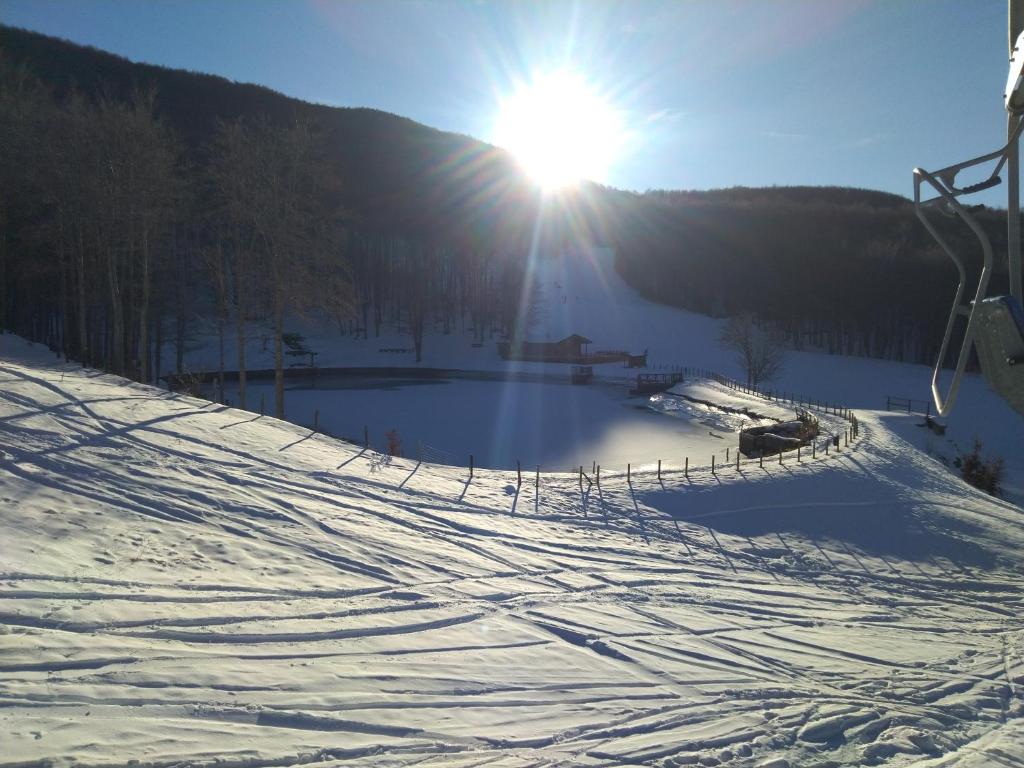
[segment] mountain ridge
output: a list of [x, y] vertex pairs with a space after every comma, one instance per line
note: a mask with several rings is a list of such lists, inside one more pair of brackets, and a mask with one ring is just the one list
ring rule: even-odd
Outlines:
[[[326, 104], [293, 96], [259, 83], [235, 80], [222, 75], [139, 61], [93, 46], [24, 29], [0, 24], [0, 46], [17, 61], [24, 63], [41, 79], [56, 87], [60, 96], [74, 85], [94, 93], [111, 84], [116, 87], [115, 96], [127, 96], [132, 85], [172, 85], [175, 99], [159, 92], [156, 97], [164, 102], [164, 114], [187, 141], [194, 141], [203, 124], [178, 119], [170, 108], [177, 97], [176, 90], [186, 84], [227, 93], [231, 91], [242, 95], [237, 100], [225, 99], [219, 102], [220, 118], [228, 120], [241, 115], [240, 103], [258, 96], [265, 100], [263, 107], [272, 114], [288, 108], [308, 110], [320, 116], [345, 113], [412, 129], [425, 137], [432, 134], [445, 140], [465, 142], [481, 152], [492, 152], [511, 165], [517, 165], [509, 151], [468, 134], [437, 128], [403, 115], [372, 107]], [[672, 199], [690, 202], [759, 197], [796, 198], [813, 193], [830, 197], [857, 198], [857, 202], [874, 202], [882, 207], [910, 202], [907, 198], [885, 191], [836, 185], [791, 185], [762, 187], [742, 185], [704, 189], [623, 189], [586, 180], [584, 186], [614, 194]], [[75, 59], [80, 66], [68, 67], [61, 59]]]

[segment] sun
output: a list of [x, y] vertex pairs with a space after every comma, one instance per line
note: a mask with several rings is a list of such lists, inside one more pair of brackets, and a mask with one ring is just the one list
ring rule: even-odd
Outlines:
[[501, 103], [496, 129], [496, 143], [512, 152], [527, 172], [540, 186], [549, 191], [576, 184], [583, 179], [605, 182], [610, 166], [623, 139], [621, 122], [617, 113], [599, 93], [579, 76], [568, 72], [557, 72], [537, 77], [519, 87]]

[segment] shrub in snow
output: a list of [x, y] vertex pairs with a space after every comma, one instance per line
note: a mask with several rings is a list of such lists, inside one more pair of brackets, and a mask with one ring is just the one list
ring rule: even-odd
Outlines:
[[387, 445], [387, 452], [390, 456], [397, 457], [401, 457], [401, 444], [399, 435], [396, 429], [392, 429], [386, 433]]
[[1004, 460], [1000, 457], [993, 457], [983, 458], [982, 453], [982, 445], [979, 439], [975, 438], [972, 451], [966, 454], [962, 453], [954, 460], [954, 466], [960, 469], [962, 478], [969, 484], [994, 496], [999, 496], [1004, 472]]

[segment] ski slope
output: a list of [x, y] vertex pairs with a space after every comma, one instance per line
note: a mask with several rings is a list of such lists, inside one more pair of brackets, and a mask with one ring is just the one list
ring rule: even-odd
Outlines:
[[527, 476], [517, 490], [515, 474], [394, 462], [296, 426], [59, 363], [38, 347], [2, 335], [0, 358], [0, 765], [288, 766], [320, 761], [373, 766], [705, 765], [752, 766], [854, 765], [939, 766], [1024, 765], [1024, 518], [1019, 508], [976, 492], [900, 436], [915, 429], [912, 416], [864, 412], [857, 447], [811, 461], [679, 473], [603, 476], [600, 489], [567, 475]]

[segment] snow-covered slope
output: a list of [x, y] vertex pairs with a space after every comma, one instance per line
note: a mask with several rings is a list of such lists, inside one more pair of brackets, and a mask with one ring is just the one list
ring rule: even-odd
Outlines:
[[359, 765], [786, 765], [1020, 764], [1024, 675], [1023, 513], [968, 487], [898, 436], [908, 416], [864, 412], [862, 439], [854, 449], [814, 461], [682, 473], [603, 476], [600, 490], [568, 476], [527, 476], [517, 492], [515, 475], [392, 462], [288, 424], [60, 364], [7, 336], [0, 351], [0, 765], [285, 765], [345, 759]]

